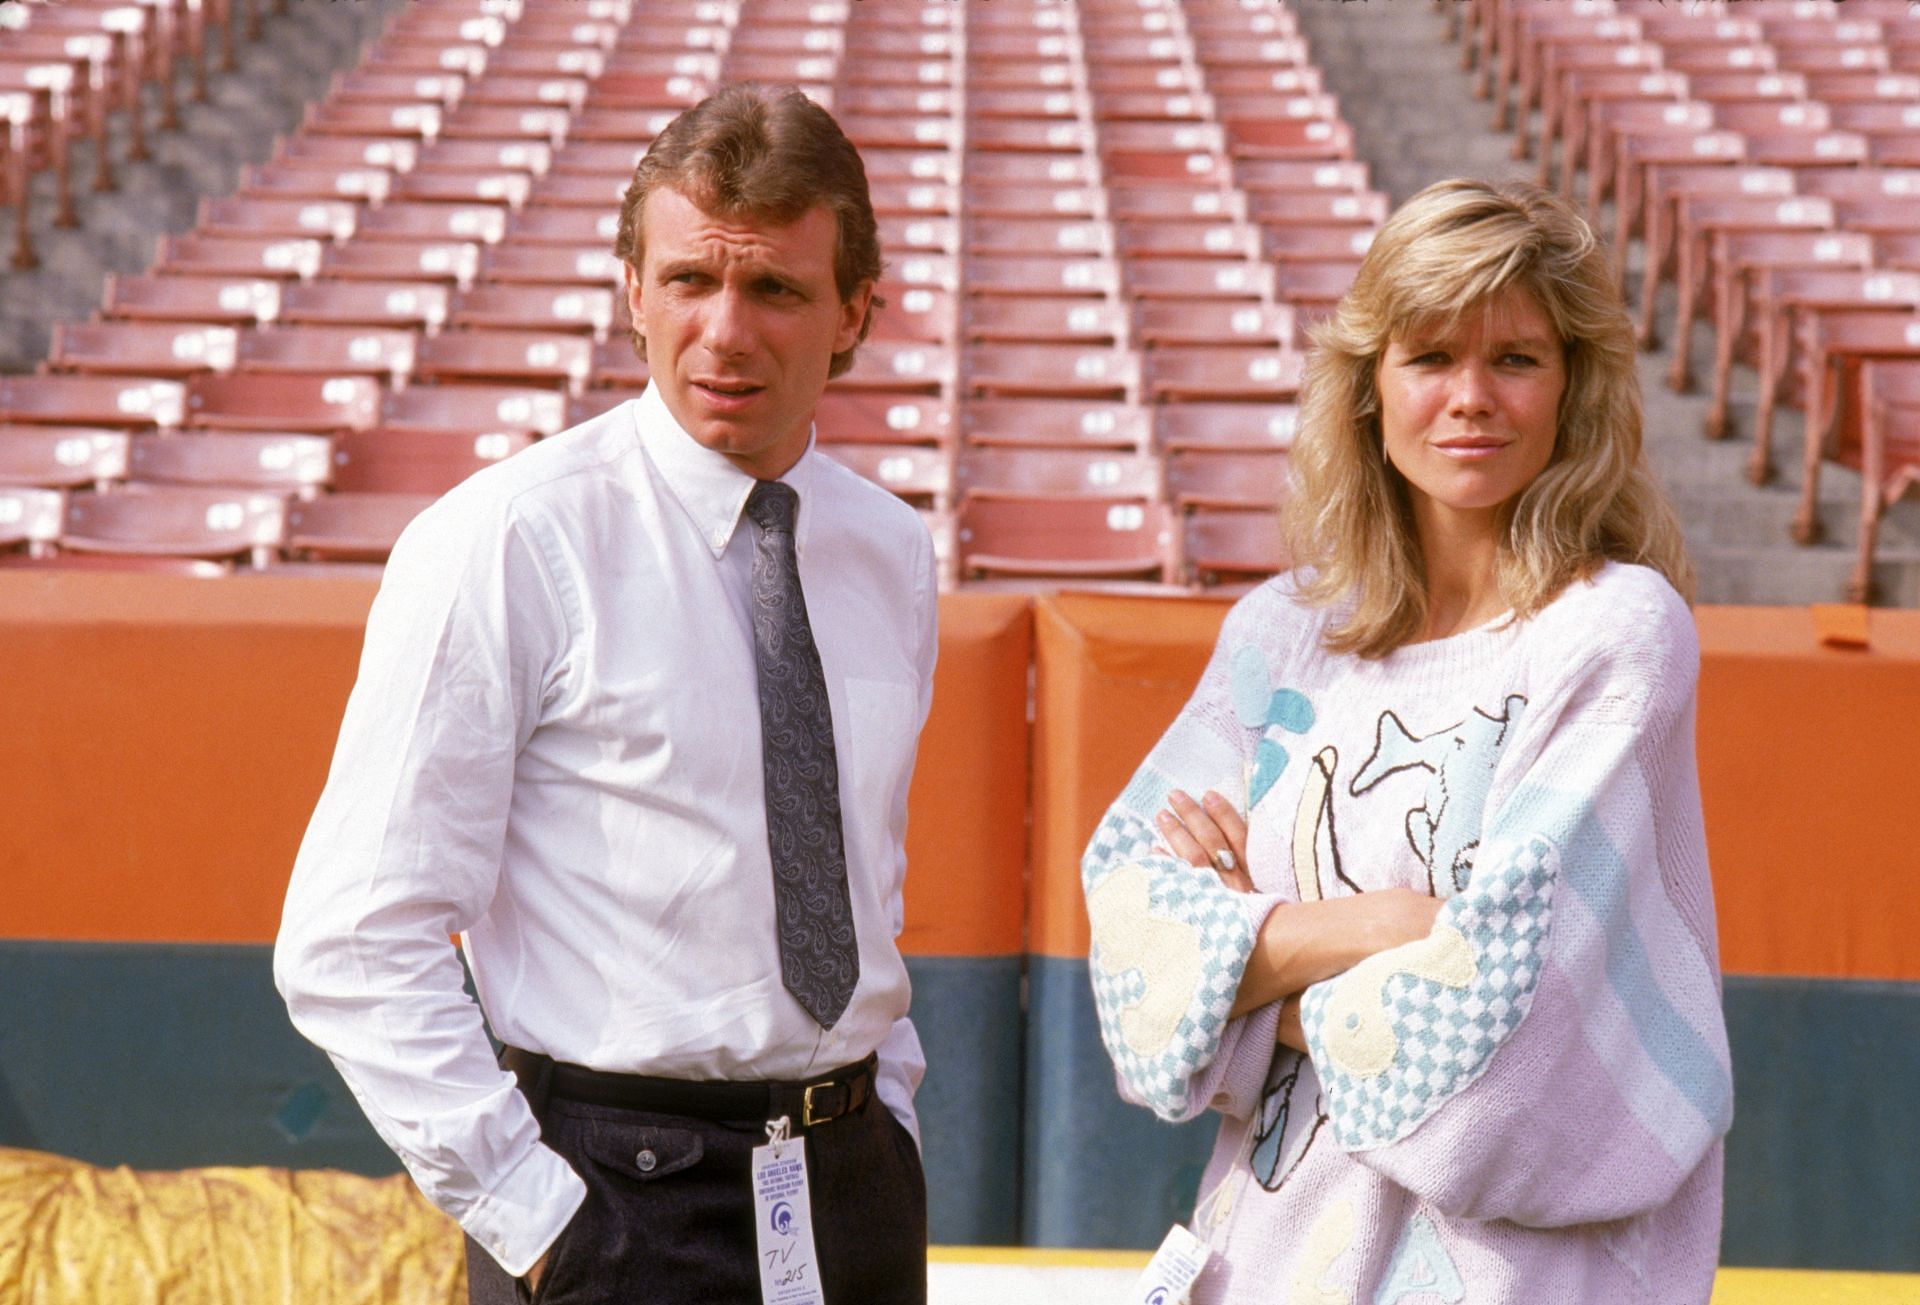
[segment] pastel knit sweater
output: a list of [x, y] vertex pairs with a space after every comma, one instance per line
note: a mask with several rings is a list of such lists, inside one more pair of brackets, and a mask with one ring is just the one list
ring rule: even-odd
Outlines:
[[[1693, 741], [1698, 648], [1689, 610], [1657, 572], [1611, 563], [1527, 621], [1496, 624], [1369, 661], [1321, 649], [1328, 613], [1296, 601], [1289, 576], [1267, 583], [1234, 606], [1194, 696], [1102, 821], [1082, 865], [1094, 942], [1090, 965], [1102, 1029], [1125, 1096], [1172, 1120], [1216, 1108], [1223, 1116], [1195, 1225], [1215, 1253], [1192, 1299], [1282, 1305], [1684, 1305], [1708, 1301], [1719, 1248], [1723, 1154], [1733, 1100]], [[1227, 1016], [1262, 920], [1276, 906], [1395, 885], [1431, 892], [1445, 901], [1429, 937], [1382, 953], [1305, 992], [1301, 1011], [1310, 1057], [1276, 1045], [1278, 1003], [1232, 1020]], [[1210, 787], [1242, 804], [1255, 893], [1240, 894], [1170, 854], [1151, 823], [1174, 787], [1198, 796]]]

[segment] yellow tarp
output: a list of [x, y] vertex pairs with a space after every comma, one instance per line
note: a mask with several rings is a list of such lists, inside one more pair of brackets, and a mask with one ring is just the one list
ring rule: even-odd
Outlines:
[[172, 1172], [102, 1169], [42, 1153], [0, 1148], [0, 1305], [447, 1305], [465, 1305], [463, 1247], [457, 1227], [426, 1202], [405, 1175], [376, 1180], [346, 1173], [258, 1168], [209, 1168]]

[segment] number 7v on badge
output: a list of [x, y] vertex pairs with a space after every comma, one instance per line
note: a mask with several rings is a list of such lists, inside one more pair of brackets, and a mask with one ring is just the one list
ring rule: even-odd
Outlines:
[[753, 1150], [752, 1167], [762, 1299], [764, 1305], [824, 1305], [811, 1226], [811, 1214], [804, 1141], [788, 1137], [790, 1120], [784, 1116], [767, 1124], [768, 1143]]

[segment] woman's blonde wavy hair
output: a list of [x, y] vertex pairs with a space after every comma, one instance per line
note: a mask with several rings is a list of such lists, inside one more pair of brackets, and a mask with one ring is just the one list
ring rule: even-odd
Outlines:
[[1428, 614], [1425, 571], [1406, 482], [1384, 455], [1376, 371], [1389, 340], [1450, 327], [1509, 288], [1524, 289], [1543, 307], [1564, 343], [1567, 381], [1560, 401], [1556, 444], [1548, 466], [1507, 507], [1497, 563], [1498, 585], [1517, 620], [1537, 613], [1574, 580], [1590, 576], [1609, 558], [1659, 570], [1690, 602], [1694, 585], [1676, 514], [1645, 461], [1633, 331], [1604, 250], [1585, 221], [1557, 196], [1532, 185], [1455, 179], [1431, 185], [1401, 206], [1380, 230], [1335, 314], [1313, 328], [1298, 431], [1290, 454], [1296, 486], [1282, 513], [1294, 566], [1303, 568], [1300, 594], [1315, 605], [1351, 604], [1324, 639], [1328, 650], [1378, 658], [1418, 638]]

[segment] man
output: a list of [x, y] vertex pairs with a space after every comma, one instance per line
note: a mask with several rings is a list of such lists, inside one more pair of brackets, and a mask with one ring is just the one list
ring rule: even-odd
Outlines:
[[[471, 478], [424, 512], [397, 545], [374, 607], [332, 771], [295, 867], [276, 956], [276, 978], [298, 1028], [328, 1051], [371, 1120], [430, 1198], [465, 1228], [474, 1302], [759, 1301], [763, 1296], [752, 1153], [780, 1118], [803, 1144], [819, 1279], [827, 1302], [922, 1301], [925, 1295], [925, 1198], [911, 1099], [923, 1068], [899, 951], [906, 793], [935, 654], [932, 545], [911, 509], [812, 450], [811, 411], [869, 328], [880, 254], [861, 161], [830, 116], [797, 92], [733, 87], [684, 112], [653, 144], [625, 198], [618, 241], [636, 339], [653, 377], [647, 394]], [[512, 1075], [496, 1062], [448, 934], [461, 933], [476, 990]]]

